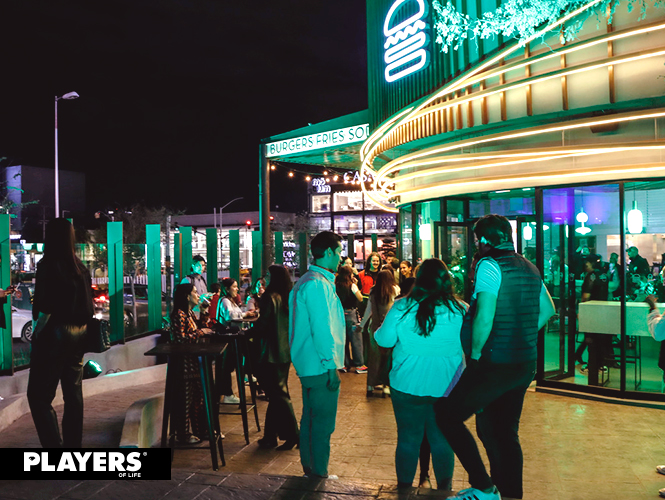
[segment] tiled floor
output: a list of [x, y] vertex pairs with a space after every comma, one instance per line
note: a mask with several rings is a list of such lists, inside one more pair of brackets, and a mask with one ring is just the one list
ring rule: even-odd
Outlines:
[[[240, 416], [222, 416], [221, 425], [227, 437], [224, 442], [227, 466], [216, 472], [210, 468], [210, 456], [206, 449], [176, 450], [171, 482], [159, 484], [150, 483], [143, 489], [140, 498], [194, 498], [198, 500], [225, 498], [273, 498], [358, 500], [365, 498], [396, 499], [394, 461], [396, 430], [390, 399], [365, 397], [365, 375], [343, 374], [336, 431], [333, 436], [330, 471], [343, 479], [338, 483], [313, 486], [287, 476], [302, 476], [297, 449], [286, 452], [259, 449], [255, 441], [261, 436], [250, 419], [251, 445], [245, 445]], [[665, 462], [665, 413], [661, 410], [582, 400], [529, 391], [526, 398], [521, 427], [521, 436], [525, 458], [524, 472], [525, 500], [604, 500], [608, 498], [633, 499], [658, 498], [658, 489], [665, 487], [665, 477], [655, 473], [655, 465]], [[133, 401], [160, 391], [160, 384], [149, 384], [124, 393], [98, 396], [86, 401], [85, 447], [117, 446], [124, 409]], [[54, 485], [48, 496], [34, 496], [34, 488], [0, 488], [0, 498], [74, 498], [117, 499], [139, 498], [137, 483], [98, 484], [92, 481], [77, 485]], [[38, 446], [30, 416], [26, 415], [0, 434], [0, 447]], [[300, 387], [296, 375], [291, 372], [291, 391], [297, 416], [301, 409]], [[467, 475], [458, 463], [455, 470], [453, 487], [457, 490], [467, 486]], [[421, 496], [429, 490], [413, 490], [405, 496]], [[267, 403], [261, 401], [259, 408], [262, 423]], [[30, 496], [19, 496], [22, 490], [31, 491]], [[312, 491], [320, 486], [324, 491]]]

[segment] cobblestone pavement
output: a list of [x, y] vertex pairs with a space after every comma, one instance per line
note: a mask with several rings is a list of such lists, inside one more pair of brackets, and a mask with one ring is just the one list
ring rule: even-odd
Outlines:
[[[310, 481], [303, 478], [297, 449], [283, 452], [259, 449], [255, 441], [262, 435], [250, 419], [250, 445], [245, 444], [240, 416], [220, 416], [221, 426], [226, 435], [224, 447], [227, 464], [218, 471], [212, 471], [208, 448], [176, 450], [170, 481], [5, 481], [0, 484], [0, 500], [63, 499], [127, 500], [132, 499], [241, 499], [348, 500], [447, 497], [450, 493], [424, 488], [399, 493], [395, 489], [394, 454], [396, 442], [396, 428], [390, 399], [365, 397], [365, 375], [343, 374], [336, 430], [332, 440], [330, 472], [341, 477], [336, 481]], [[665, 413], [661, 410], [576, 399], [528, 391], [521, 426], [521, 437], [525, 458], [524, 473], [525, 499], [576, 500], [658, 498], [658, 489], [665, 487], [665, 477], [655, 473], [655, 466], [665, 462]], [[88, 398], [85, 403], [84, 447], [118, 447], [125, 410], [132, 402], [164, 391], [160, 382]], [[30, 415], [25, 415], [0, 434], [0, 447], [39, 447]], [[301, 411], [300, 384], [292, 371], [290, 383], [296, 415]], [[467, 475], [457, 462], [453, 483], [455, 491], [467, 487]], [[258, 406], [262, 423], [267, 405], [261, 400]]]

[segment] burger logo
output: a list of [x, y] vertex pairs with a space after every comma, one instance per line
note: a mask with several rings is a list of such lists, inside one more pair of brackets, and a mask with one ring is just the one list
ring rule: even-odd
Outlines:
[[[425, 0], [395, 0], [388, 12], [384, 24], [385, 48], [384, 59], [386, 64], [385, 73], [385, 80], [390, 83], [405, 77], [424, 68], [429, 64], [430, 57], [428, 49], [429, 37], [427, 33], [428, 25], [423, 21], [428, 13], [428, 5]], [[399, 20], [413, 11], [417, 12], [405, 20]]]

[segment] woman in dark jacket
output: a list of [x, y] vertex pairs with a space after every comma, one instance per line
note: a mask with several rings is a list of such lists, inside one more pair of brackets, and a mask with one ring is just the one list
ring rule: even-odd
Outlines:
[[[76, 257], [74, 245], [75, 240], [73, 227], [68, 220], [59, 218], [49, 222], [46, 228], [44, 256], [37, 267], [33, 300], [33, 334], [30, 369], [27, 395], [33, 419], [41, 444], [45, 448], [80, 448], [82, 444], [83, 409], [82, 382], [83, 338], [89, 321], [92, 317], [93, 311], [90, 274], [81, 261]], [[64, 413], [62, 421], [62, 439], [60, 435], [56, 414], [52, 406], [58, 384], [61, 383], [64, 402]]]
[[265, 279], [267, 287], [261, 297], [260, 308], [261, 314], [255, 325], [254, 335], [261, 343], [261, 357], [259, 365], [259, 381], [269, 400], [264, 428], [264, 437], [258, 440], [261, 448], [273, 448], [277, 446], [279, 438], [286, 441], [277, 450], [290, 450], [299, 443], [299, 432], [288, 388], [288, 376], [291, 363], [288, 333], [288, 297], [293, 285], [288, 270], [282, 266], [270, 265]]

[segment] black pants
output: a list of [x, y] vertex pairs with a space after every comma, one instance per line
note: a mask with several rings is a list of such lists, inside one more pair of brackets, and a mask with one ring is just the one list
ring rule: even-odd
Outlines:
[[[47, 448], [80, 448], [82, 444], [83, 409], [82, 382], [82, 367], [83, 349], [81, 344], [82, 334], [73, 334], [65, 327], [47, 324], [43, 330], [33, 337], [27, 396], [33, 419], [42, 447]], [[61, 383], [64, 402], [64, 413], [62, 421], [62, 440], [59, 430], [57, 416], [52, 406], [52, 402], [55, 397], [58, 383]]]
[[264, 362], [259, 365], [259, 381], [269, 400], [264, 427], [264, 437], [271, 440], [278, 437], [282, 440], [292, 441], [297, 439], [299, 434], [298, 424], [294, 412], [288, 387], [288, 377], [291, 363], [274, 363]]
[[[520, 499], [523, 495], [522, 482], [523, 457], [518, 434], [520, 419], [526, 390], [535, 376], [536, 362], [517, 364], [494, 364], [481, 361], [468, 367], [449, 396], [435, 403], [435, 410], [439, 427], [469, 475], [469, 481], [472, 487], [484, 490], [496, 485], [503, 496]], [[490, 462], [491, 478], [487, 473], [474, 438], [463, 422], [476, 413], [476, 430], [485, 448]]]
[[[216, 395], [219, 397], [223, 397], [229, 395], [233, 395], [232, 374], [236, 368], [236, 350], [234, 344], [231, 342], [221, 356], [215, 359], [215, 375]], [[243, 390], [243, 387], [239, 387], [238, 390]]]

